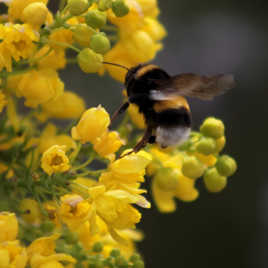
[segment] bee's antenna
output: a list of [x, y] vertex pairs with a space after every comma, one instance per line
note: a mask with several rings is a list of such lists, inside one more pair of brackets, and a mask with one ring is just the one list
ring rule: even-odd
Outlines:
[[107, 62], [101, 62], [104, 64], [112, 65], [126, 69], [128, 72], [129, 70], [130, 69], [125, 66], [119, 64]]

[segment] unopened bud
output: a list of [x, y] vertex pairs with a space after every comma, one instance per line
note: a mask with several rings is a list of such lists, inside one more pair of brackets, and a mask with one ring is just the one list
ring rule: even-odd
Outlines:
[[81, 45], [81, 46], [85, 47], [89, 47], [90, 43], [91, 36], [95, 33], [95, 30], [91, 27], [85, 24], [79, 24], [72, 26], [71, 29], [73, 33], [73, 37], [74, 41]]
[[126, 5], [124, 0], [116, 0], [112, 2], [112, 9], [114, 14], [118, 17], [122, 17], [128, 14], [129, 10], [129, 7]]
[[179, 175], [177, 171], [171, 168], [160, 168], [157, 172], [154, 178], [156, 181], [156, 182], [161, 190], [166, 191], [171, 191], [175, 189], [178, 183], [178, 179]]
[[109, 51], [111, 47], [110, 42], [105, 33], [100, 32], [93, 35], [92, 36], [90, 40], [90, 48], [94, 50], [97, 53], [104, 54]]
[[99, 0], [98, 7], [99, 10], [101, 11], [105, 11], [110, 8], [111, 8], [112, 4], [112, 0]]
[[222, 121], [218, 119], [212, 117], [208, 117], [203, 123], [200, 128], [201, 133], [205, 135], [206, 136], [211, 137], [217, 139], [223, 136], [224, 134], [224, 125]]
[[216, 143], [214, 139], [210, 138], [202, 138], [198, 143], [197, 141], [196, 148], [197, 152], [201, 153], [205, 155], [207, 155], [212, 154], [216, 152]]
[[87, 73], [93, 73], [98, 72], [98, 71], [102, 66], [102, 64], [103, 58], [101, 54], [96, 53], [92, 50], [88, 48], [85, 48], [79, 53], [77, 57], [79, 66], [80, 66], [81, 70]]
[[216, 167], [218, 171], [221, 175], [226, 176], [228, 177], [233, 175], [237, 169], [237, 165], [235, 160], [231, 157], [227, 155], [222, 155], [218, 160], [216, 164]]
[[190, 178], [195, 179], [196, 179], [202, 176], [205, 170], [205, 165], [195, 157], [193, 156], [189, 157], [186, 157], [183, 162], [182, 171], [183, 175]]
[[68, 0], [67, 6], [69, 11], [71, 15], [76, 16], [80, 15], [85, 12], [86, 12], [89, 7], [89, 3], [88, 0]]
[[22, 15], [23, 21], [30, 24], [34, 26], [38, 26], [38, 27], [45, 23], [48, 14], [48, 10], [45, 4], [41, 2], [35, 2], [26, 6], [23, 11]]
[[106, 23], [107, 18], [106, 17], [106, 13], [95, 9], [96, 10], [91, 10], [87, 12], [85, 16], [85, 20], [86, 24], [90, 26], [95, 29], [103, 27]]
[[206, 171], [204, 177], [204, 182], [207, 189], [211, 192], [219, 192], [225, 188], [227, 184], [227, 179], [225, 176], [221, 176], [215, 167]]
[[217, 152], [221, 152], [225, 145], [226, 141], [226, 140], [225, 136], [223, 136], [215, 140], [216, 142], [216, 150]]

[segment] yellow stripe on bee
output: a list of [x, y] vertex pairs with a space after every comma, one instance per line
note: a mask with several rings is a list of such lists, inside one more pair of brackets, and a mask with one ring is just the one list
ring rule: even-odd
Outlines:
[[154, 69], [159, 69], [159, 67], [155, 65], [151, 64], [147, 65], [143, 67], [142, 67], [136, 72], [135, 77], [136, 79], [139, 78], [145, 74], [149, 71], [153, 70]]
[[155, 106], [153, 107], [155, 112], [161, 112], [168, 109], [177, 109], [183, 107], [190, 111], [190, 108], [187, 101], [184, 97], [180, 96], [174, 96], [172, 99], [164, 101], [159, 101], [153, 105]]

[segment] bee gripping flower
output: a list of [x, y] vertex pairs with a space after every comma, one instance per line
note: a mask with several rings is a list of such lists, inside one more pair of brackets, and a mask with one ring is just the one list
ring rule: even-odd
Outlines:
[[56, 172], [63, 172], [68, 171], [70, 167], [69, 160], [65, 153], [65, 146], [54, 145], [51, 147], [43, 153], [41, 161], [41, 166], [44, 171], [49, 175], [51, 175]]

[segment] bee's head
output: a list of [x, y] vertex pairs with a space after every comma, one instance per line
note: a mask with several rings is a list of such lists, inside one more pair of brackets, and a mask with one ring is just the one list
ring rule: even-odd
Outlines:
[[128, 87], [135, 78], [135, 75], [139, 69], [143, 67], [145, 65], [140, 64], [138, 65], [133, 67], [129, 69], [125, 77], [125, 86]]

